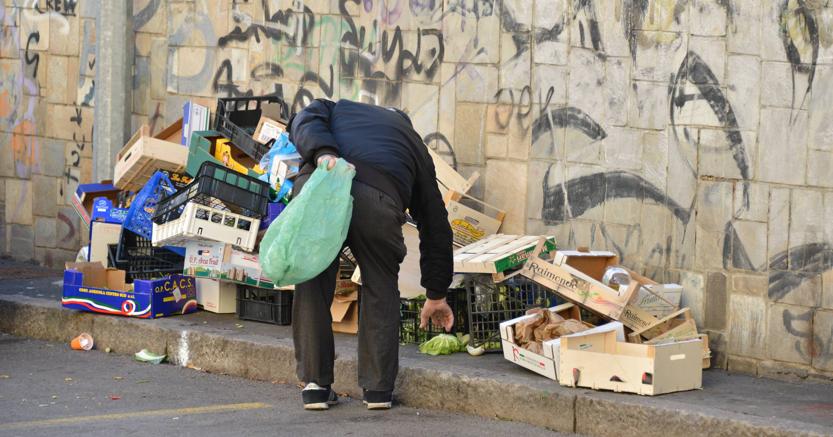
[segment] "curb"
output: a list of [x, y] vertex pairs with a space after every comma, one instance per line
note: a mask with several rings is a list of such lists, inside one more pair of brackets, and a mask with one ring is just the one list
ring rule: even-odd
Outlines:
[[[678, 435], [717, 436], [727, 435], [782, 436], [809, 436], [830, 435], [830, 429], [787, 420], [766, 418], [673, 402], [660, 406], [637, 396], [623, 398], [610, 393], [575, 390], [544, 383], [537, 387], [491, 378], [469, 375], [450, 365], [439, 370], [411, 358], [401, 357], [396, 397], [399, 402], [410, 407], [449, 411], [531, 424], [556, 431], [598, 436], [627, 436], [642, 437]], [[231, 331], [219, 332], [206, 325], [196, 323], [183, 329], [182, 321], [171, 319], [144, 320], [100, 315], [63, 309], [59, 302], [23, 296], [0, 295], [0, 332], [48, 341], [67, 342], [78, 332], [84, 331], [94, 335], [97, 349], [110, 348], [112, 353], [130, 355], [143, 348], [167, 354], [172, 364], [197, 368], [209, 372], [265, 381], [296, 381], [292, 341]], [[361, 398], [361, 390], [355, 382], [357, 364], [354, 350], [337, 347], [335, 377], [337, 381], [354, 381], [350, 384], [336, 383], [334, 389]]]

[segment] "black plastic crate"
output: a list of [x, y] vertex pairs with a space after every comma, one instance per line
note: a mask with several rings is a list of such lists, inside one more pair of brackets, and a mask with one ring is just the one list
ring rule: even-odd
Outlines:
[[226, 210], [249, 217], [260, 219], [266, 214], [269, 197], [269, 184], [250, 176], [239, 173], [216, 163], [209, 161], [204, 161], [193, 181], [184, 188], [169, 196], [162, 199], [157, 205], [153, 220], [157, 224], [162, 224], [179, 218], [184, 210], [187, 202], [195, 202], [212, 208]]
[[292, 292], [261, 288], [243, 285], [237, 285], [237, 314], [239, 319], [255, 321], [279, 325], [290, 325], [293, 293]]
[[281, 108], [281, 116], [279, 121], [285, 123], [289, 116], [289, 107], [283, 100], [276, 96], [260, 96], [256, 97], [243, 97], [219, 98], [214, 121], [214, 130], [218, 131], [230, 139], [233, 144], [239, 148], [242, 152], [258, 161], [269, 151], [268, 143], [264, 145], [254, 140], [252, 136], [262, 115], [261, 105], [268, 103], [280, 104]]
[[[435, 327], [429, 319], [427, 330], [420, 329], [420, 311], [426, 299], [402, 298], [400, 302], [400, 323], [399, 340], [401, 344], [420, 344], [446, 331], [442, 327]], [[467, 289], [453, 289], [448, 291], [447, 301], [454, 315], [454, 325], [451, 333], [459, 333], [464, 334], [468, 332], [467, 301]]]
[[151, 240], [145, 238], [128, 230], [122, 229], [119, 244], [109, 246], [108, 260], [112, 266], [126, 271], [126, 281], [131, 282], [137, 279], [144, 280], [156, 279], [183, 272], [184, 262], [184, 256], [164, 247], [153, 247]]
[[557, 305], [559, 302], [554, 293], [549, 292], [547, 288], [533, 282], [524, 277], [516, 276], [499, 283], [494, 282], [491, 275], [474, 275], [467, 281], [468, 315], [470, 344], [475, 347], [483, 345], [486, 351], [501, 351], [501, 341], [499, 326], [502, 322], [524, 315], [528, 309], [538, 307], [546, 308]]

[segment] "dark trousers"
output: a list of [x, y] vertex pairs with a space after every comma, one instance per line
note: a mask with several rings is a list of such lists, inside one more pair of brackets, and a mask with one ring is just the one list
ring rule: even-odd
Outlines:
[[[405, 219], [404, 213], [391, 197], [376, 189], [355, 180], [352, 187], [353, 205], [352, 219], [346, 242], [361, 268], [362, 284], [359, 301], [358, 364], [358, 383], [365, 390], [380, 391], [393, 390], [398, 368], [399, 293], [398, 288], [399, 266], [406, 254], [402, 230]], [[298, 378], [305, 383], [313, 382], [319, 385], [331, 385], [334, 379], [334, 345], [330, 307], [333, 301], [338, 265], [337, 258], [326, 270], [313, 279], [295, 286], [292, 314], [293, 336]]]

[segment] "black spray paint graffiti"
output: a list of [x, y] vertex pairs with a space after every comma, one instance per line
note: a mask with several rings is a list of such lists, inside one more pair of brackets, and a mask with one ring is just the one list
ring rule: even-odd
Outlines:
[[731, 267], [738, 269], [754, 271], [758, 268], [754, 266], [732, 222], [728, 222], [725, 227], [725, 231], [723, 249], [723, 261], [724, 269], [728, 269]]
[[[809, 361], [816, 357], [823, 356], [830, 360], [829, 355], [832, 353], [833, 341], [828, 340], [826, 344], [822, 338], [812, 332], [812, 323], [815, 310], [811, 309], [801, 314], [796, 314], [788, 309], [784, 309], [782, 313], [782, 322], [785, 329], [789, 334], [799, 338], [793, 344], [794, 350], [804, 359]], [[800, 329], [796, 327], [797, 324], [802, 325], [806, 325], [809, 329]]]
[[424, 143], [447, 161], [451, 165], [453, 169], [457, 170], [457, 160], [452, 145], [445, 135], [439, 132], [434, 132], [427, 135], [422, 139]]
[[[702, 100], [706, 102], [724, 128], [730, 151], [744, 181], [744, 207], [749, 208], [749, 192], [750, 164], [732, 105], [720, 89], [717, 78], [705, 62], [696, 53], [689, 51], [683, 61], [677, 73], [672, 79], [669, 94], [669, 104], [670, 121], [673, 127], [677, 127], [676, 118], [678, 113], [690, 102]], [[693, 84], [697, 89], [697, 93], [686, 93], [686, 84]], [[683, 131], [687, 142], [692, 143], [688, 129], [684, 127]], [[679, 145], [679, 139], [676, 129], [672, 130]]]
[[789, 294], [805, 282], [833, 268], [833, 246], [825, 242], [812, 243], [791, 248], [787, 251], [778, 254], [771, 259], [769, 263], [770, 270], [768, 295], [771, 300], [780, 300]]
[[[516, 52], [510, 60], [516, 60], [525, 53], [530, 50], [530, 41], [525, 32], [529, 31], [526, 26], [518, 22], [513, 13], [504, 2], [499, 2], [500, 9], [501, 25], [504, 32], [511, 33]], [[548, 28], [540, 27], [536, 27], [533, 31], [533, 36], [537, 46], [546, 42], [557, 41], [566, 27], [563, 18], [561, 22], [557, 22]]]
[[302, 12], [291, 9], [277, 10], [274, 14], [270, 13], [270, 2], [263, 0], [264, 24], [252, 23], [244, 30], [238, 25], [228, 34], [219, 38], [218, 45], [224, 48], [230, 41], [246, 41], [253, 37], [257, 43], [261, 43], [261, 35], [276, 42], [285, 41], [293, 46], [307, 46], [315, 24], [315, 17], [310, 7], [304, 6]]
[[[800, 109], [803, 105], [812, 88], [819, 52], [819, 31], [814, 12], [807, 4], [806, 0], [783, 0], [780, 11], [780, 32], [787, 58], [791, 64], [792, 78], [792, 97], [791, 108]], [[800, 74], [808, 74], [808, 83], [800, 104], [796, 107], [796, 93], [795, 75]], [[809, 46], [811, 53], [802, 53], [804, 48]], [[802, 59], [802, 55], [809, 55], [809, 59]]]
[[593, 0], [575, 0], [573, 7], [573, 20], [579, 23], [579, 34], [581, 47], [587, 47], [585, 32], [587, 32], [593, 50], [600, 52], [604, 52], [595, 6]]
[[557, 128], [570, 128], [575, 129], [583, 133], [589, 138], [596, 141], [606, 138], [607, 134], [601, 126], [587, 114], [580, 109], [572, 107], [565, 107], [551, 110], [548, 114], [542, 114], [533, 122], [532, 129], [532, 143], [534, 144], [539, 138]]
[[30, 52], [30, 46], [33, 40], [35, 44], [38, 44], [40, 40], [40, 34], [37, 30], [28, 36], [25, 50], [24, 55], [25, 61], [27, 66], [32, 66], [32, 78], [37, 78], [38, 67], [39, 65], [40, 55], [36, 52]]
[[[663, 7], [660, 5], [650, 3], [657, 1], [653, 0], [630, 0], [623, 2], [623, 28], [625, 37], [628, 41], [630, 52], [633, 60], [636, 60], [637, 53], [639, 42], [639, 31], [643, 28], [643, 24], [647, 14], [654, 7]], [[674, 4], [673, 17], [674, 22], [680, 23], [682, 13], [686, 10], [688, 0], [679, 0]]]
[[691, 217], [691, 212], [681, 206], [648, 181], [638, 175], [622, 171], [613, 171], [605, 173], [597, 173], [579, 177], [572, 179], [564, 184], [549, 186], [549, 176], [553, 166], [551, 164], [543, 179], [543, 188], [544, 196], [542, 212], [542, 218], [547, 225], [554, 225], [572, 218], [579, 217], [589, 210], [604, 203], [608, 200], [630, 198], [644, 200], [651, 200], [658, 204], [667, 207], [682, 223], [687, 224]]

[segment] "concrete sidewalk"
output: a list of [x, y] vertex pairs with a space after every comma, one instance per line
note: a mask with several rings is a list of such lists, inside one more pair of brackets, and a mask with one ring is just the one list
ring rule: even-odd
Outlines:
[[[650, 397], [566, 388], [506, 361], [497, 353], [474, 358], [464, 353], [441, 357], [422, 356], [412, 344], [401, 348], [401, 367], [396, 396], [402, 404], [419, 408], [446, 410], [528, 423], [560, 431], [599, 436], [740, 435], [770, 436], [783, 435], [833, 435], [833, 385], [808, 382], [791, 383], [731, 374], [717, 370], [704, 371], [704, 390]], [[143, 348], [166, 353], [172, 363], [208, 371], [266, 381], [295, 381], [293, 351], [289, 328], [237, 320], [234, 315], [218, 315], [204, 312], [155, 320], [142, 320], [77, 312], [60, 308], [59, 276], [43, 275], [29, 280], [24, 273], [0, 281], [0, 332], [46, 340], [66, 342], [81, 331], [91, 332], [100, 350], [109, 347], [116, 354], [132, 354]], [[336, 390], [360, 397], [356, 381], [356, 342], [353, 336], [337, 334]]]

